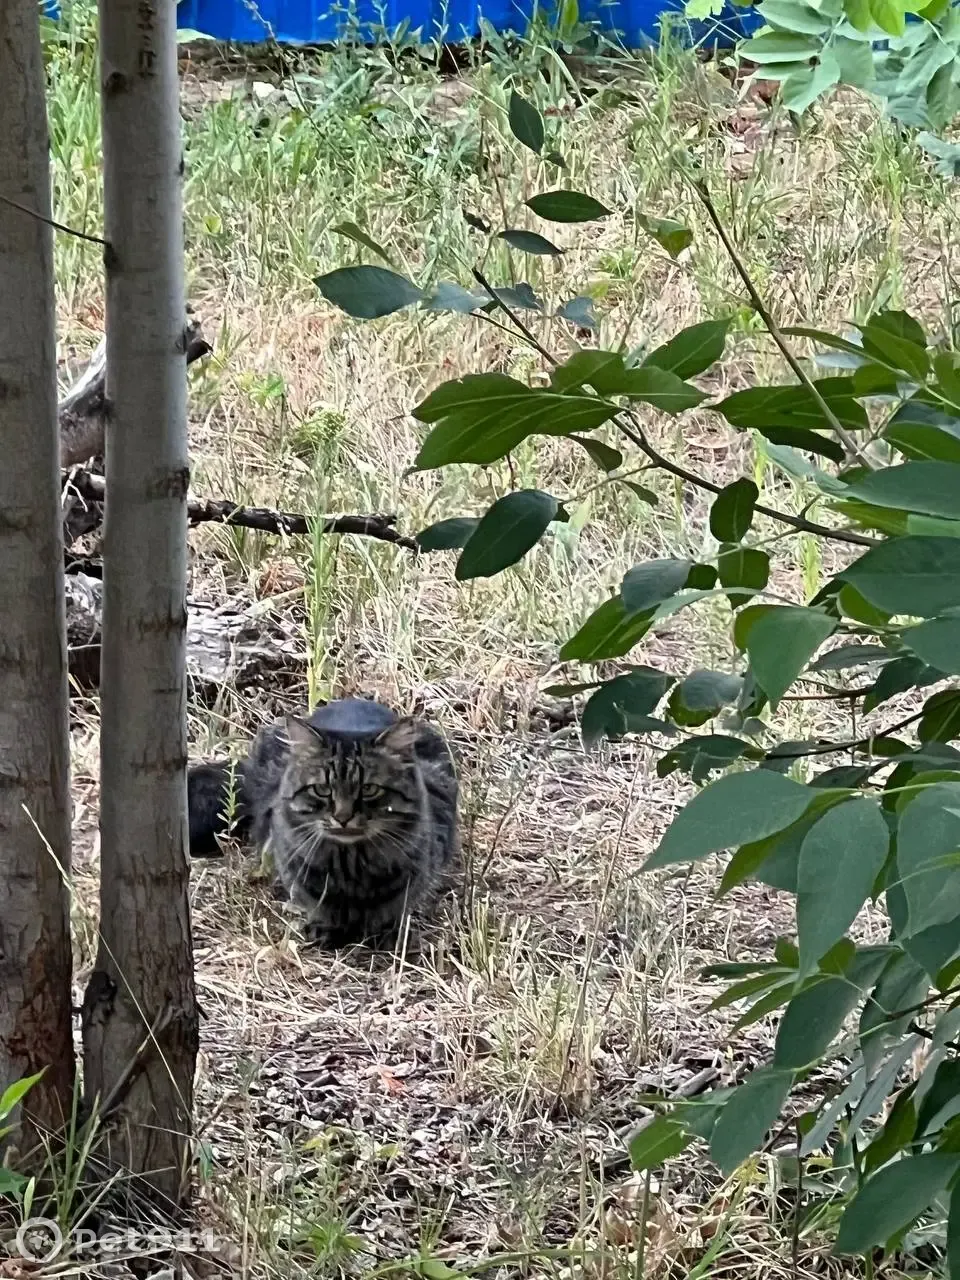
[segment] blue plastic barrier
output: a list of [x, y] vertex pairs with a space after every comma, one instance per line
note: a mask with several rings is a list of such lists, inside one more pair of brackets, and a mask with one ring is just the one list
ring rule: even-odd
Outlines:
[[[405, 26], [410, 33], [418, 32], [424, 42], [440, 39], [453, 43], [471, 39], [479, 34], [481, 17], [499, 32], [524, 32], [535, 7], [535, 0], [180, 0], [177, 24], [217, 39], [254, 43], [274, 39], [282, 43], [334, 43], [346, 37], [374, 42], [381, 33]], [[629, 48], [640, 48], [657, 40], [659, 20], [665, 11], [681, 12], [678, 0], [581, 0], [580, 19], [596, 22], [605, 30], [615, 34]], [[692, 24], [691, 35], [694, 40], [706, 39], [728, 45], [757, 25], [756, 14], [750, 9], [730, 8], [718, 22]]]

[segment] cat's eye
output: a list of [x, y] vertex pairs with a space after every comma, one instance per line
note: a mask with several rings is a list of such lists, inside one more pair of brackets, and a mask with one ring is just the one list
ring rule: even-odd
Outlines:
[[307, 790], [309, 795], [318, 800], [325, 800], [329, 799], [331, 792], [330, 788], [322, 784], [314, 783]]
[[373, 783], [364, 783], [361, 789], [362, 798], [371, 799], [375, 798], [383, 793], [383, 789], [380, 785]]

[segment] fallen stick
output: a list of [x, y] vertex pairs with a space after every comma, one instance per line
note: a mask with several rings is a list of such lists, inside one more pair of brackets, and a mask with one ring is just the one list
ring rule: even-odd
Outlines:
[[[225, 500], [188, 499], [188, 520], [194, 525], [211, 522], [260, 531], [283, 536], [308, 535], [312, 525], [319, 525], [323, 534], [352, 534], [384, 541], [415, 551], [419, 548], [415, 540], [399, 533], [394, 526], [397, 517], [383, 514], [321, 516], [309, 518], [301, 514], [282, 512], [266, 508], [241, 506]], [[105, 501], [105, 478], [84, 471], [71, 478], [70, 483], [81, 498], [98, 503]]]

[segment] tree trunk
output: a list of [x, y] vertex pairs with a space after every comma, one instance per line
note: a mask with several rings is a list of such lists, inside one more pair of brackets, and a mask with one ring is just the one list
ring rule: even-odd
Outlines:
[[70, 868], [70, 816], [66, 649], [61, 526], [52, 245], [50, 187], [44, 75], [36, 0], [2, 0], [0, 14], [0, 195], [36, 212], [36, 218], [0, 200], [0, 524], [0, 812], [0, 1091], [14, 1080], [47, 1069], [23, 1105], [24, 1130], [11, 1138], [25, 1153], [42, 1133], [59, 1132], [70, 1113], [74, 1068], [71, 1022], [71, 959], [68, 897], [62, 874]]
[[109, 1161], [143, 1176], [171, 1209], [184, 1201], [198, 1033], [187, 888], [185, 671], [187, 490], [188, 480], [180, 126], [174, 0], [99, 0], [106, 236], [107, 398], [101, 749], [101, 946], [83, 1008], [85, 1090], [106, 1114]]

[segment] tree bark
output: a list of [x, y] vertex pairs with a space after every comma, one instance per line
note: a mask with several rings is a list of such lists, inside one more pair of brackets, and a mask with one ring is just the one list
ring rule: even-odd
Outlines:
[[181, 174], [175, 20], [173, 0], [99, 0], [106, 240], [107, 400], [101, 718], [101, 946], [83, 1007], [85, 1090], [106, 1114], [109, 1163], [136, 1173], [173, 1209], [184, 1202], [189, 1163], [193, 1085], [198, 1036], [187, 884], [185, 629], [186, 625], [187, 437]]
[[4, 621], [0, 635], [0, 959], [0, 1091], [16, 1079], [47, 1069], [23, 1104], [23, 1129], [13, 1139], [25, 1154], [42, 1134], [59, 1132], [70, 1112], [74, 1065], [71, 1025], [71, 960], [68, 895], [62, 874], [70, 869], [70, 817], [66, 647], [61, 526], [52, 243], [48, 147], [44, 76], [36, 0], [4, 0], [0, 11], [0, 193], [37, 214], [36, 218], [0, 201], [0, 451], [0, 599]]

